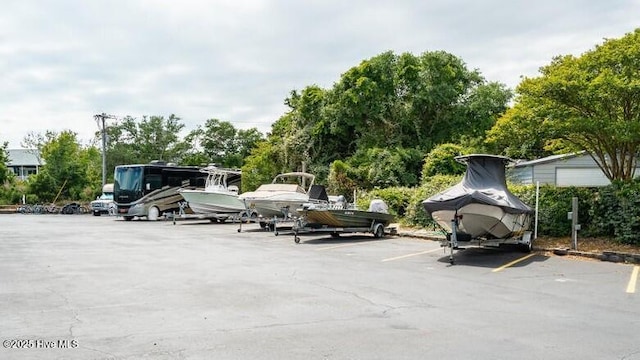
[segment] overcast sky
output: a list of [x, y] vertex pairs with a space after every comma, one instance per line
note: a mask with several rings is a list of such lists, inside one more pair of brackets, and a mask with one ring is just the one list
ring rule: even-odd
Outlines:
[[539, 67], [548, 64], [553, 56], [568, 54], [580, 55], [608, 38], [618, 38], [640, 26], [640, 0], [482, 0], [406, 0], [384, 1], [346, 0], [251, 0], [207, 1], [203, 0], [157, 1], [143, 0], [1, 0], [0, 9], [0, 142], [9, 141], [9, 148], [18, 148], [26, 133], [69, 130], [76, 132], [83, 143], [89, 143], [98, 128], [93, 115], [101, 113], [140, 118], [144, 115], [180, 116], [187, 132], [211, 118], [232, 122], [237, 129], [256, 127], [265, 134], [286, 109], [282, 102], [293, 88], [299, 90], [314, 84], [328, 89], [350, 68], [385, 51], [418, 55], [426, 51], [444, 50], [461, 58], [469, 69], [478, 69], [488, 81], [499, 81], [514, 89], [523, 76], [536, 76]]

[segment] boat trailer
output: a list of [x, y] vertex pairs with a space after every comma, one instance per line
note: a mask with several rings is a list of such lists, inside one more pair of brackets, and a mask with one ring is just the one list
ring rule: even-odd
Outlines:
[[393, 235], [397, 233], [397, 227], [387, 227], [386, 230], [382, 223], [372, 220], [370, 226], [366, 227], [333, 227], [329, 226], [313, 227], [307, 226], [303, 219], [297, 219], [294, 223], [293, 229], [294, 241], [296, 244], [300, 243], [300, 234], [315, 233], [330, 233], [333, 238], [337, 238], [344, 233], [369, 233], [373, 234], [375, 238], [381, 238], [388, 234]]
[[464, 243], [464, 245], [479, 247], [498, 247], [501, 245], [519, 245], [524, 252], [531, 252], [533, 240], [532, 239], [532, 231], [525, 231], [518, 236], [511, 237], [507, 238], [493, 239], [476, 238], [465, 240], [458, 239], [459, 235], [457, 231], [458, 227], [459, 217], [457, 214], [451, 221], [451, 233], [447, 233], [445, 239], [441, 240], [440, 246], [444, 248], [449, 248], [449, 264], [455, 265], [454, 250], [464, 250], [464, 247], [459, 247], [459, 243]]

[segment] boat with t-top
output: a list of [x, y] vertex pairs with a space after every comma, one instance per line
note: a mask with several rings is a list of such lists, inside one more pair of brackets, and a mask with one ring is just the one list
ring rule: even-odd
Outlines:
[[239, 186], [241, 179], [241, 171], [236, 169], [221, 168], [216, 166], [211, 165], [199, 170], [207, 175], [204, 188], [196, 189], [183, 189], [179, 190], [180, 194], [188, 204], [189, 208], [196, 214], [206, 214], [220, 216], [231, 216], [238, 215], [245, 210], [245, 205], [243, 201], [238, 198], [239, 192]]

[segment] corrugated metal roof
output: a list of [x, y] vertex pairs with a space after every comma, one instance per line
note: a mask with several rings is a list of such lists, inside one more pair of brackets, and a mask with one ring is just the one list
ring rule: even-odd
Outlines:
[[44, 164], [44, 161], [38, 161], [37, 150], [33, 149], [7, 149], [9, 163], [8, 161], [8, 166], [40, 166]]

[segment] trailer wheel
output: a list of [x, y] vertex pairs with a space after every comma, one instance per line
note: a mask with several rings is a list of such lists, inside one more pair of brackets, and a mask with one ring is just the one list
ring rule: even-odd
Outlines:
[[525, 253], [530, 253], [533, 249], [532, 241], [528, 241], [530, 242], [527, 244], [521, 244], [520, 247], [521, 251]]
[[295, 237], [294, 235], [294, 240], [296, 244], [299, 244], [300, 242], [300, 238], [296, 235]]
[[374, 237], [377, 238], [382, 238], [384, 235], [384, 226], [381, 224], [379, 223], [374, 226]]
[[153, 206], [149, 208], [147, 218], [150, 221], [157, 221], [160, 214], [160, 213], [159, 209], [155, 206]]

